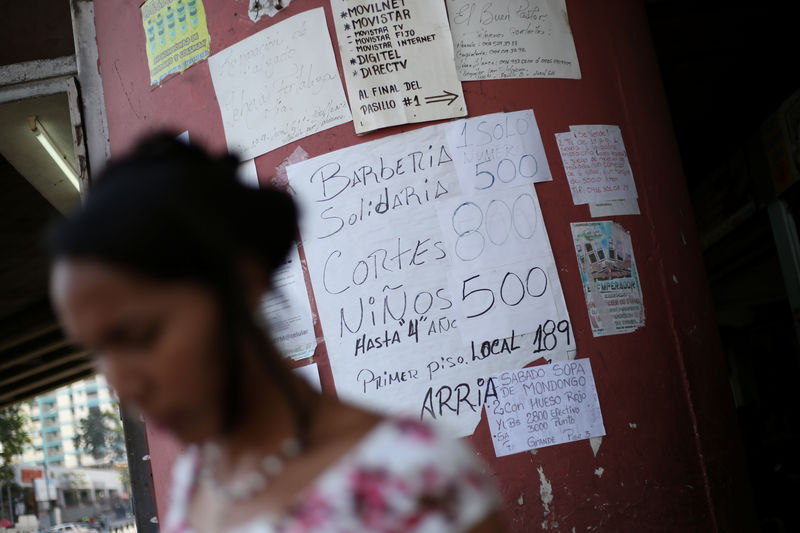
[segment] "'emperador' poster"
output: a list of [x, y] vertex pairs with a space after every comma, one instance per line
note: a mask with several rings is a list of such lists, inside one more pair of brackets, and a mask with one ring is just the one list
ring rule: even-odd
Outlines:
[[645, 324], [645, 313], [640, 282], [633, 252], [630, 234], [619, 224], [609, 221], [572, 223], [571, 227], [593, 335], [601, 336], [632, 332]]

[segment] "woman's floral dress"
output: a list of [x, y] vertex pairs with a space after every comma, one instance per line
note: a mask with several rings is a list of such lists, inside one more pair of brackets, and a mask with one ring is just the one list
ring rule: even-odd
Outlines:
[[[297, 503], [281, 514], [266, 514], [228, 530], [237, 533], [341, 533], [462, 532], [479, 523], [498, 507], [499, 498], [482, 465], [468, 446], [418, 422], [402, 419], [387, 419], [379, 424], [351, 451], [323, 472], [297, 498]], [[172, 502], [165, 528], [166, 533], [190, 533], [186, 518], [187, 506], [199, 469], [199, 451], [191, 447], [176, 463], [173, 474]]]

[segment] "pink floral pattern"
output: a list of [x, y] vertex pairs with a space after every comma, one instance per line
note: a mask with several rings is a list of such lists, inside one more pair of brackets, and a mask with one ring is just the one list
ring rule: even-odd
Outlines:
[[[465, 531], [487, 517], [498, 505], [499, 499], [480, 462], [463, 442], [443, 436], [432, 428], [419, 422], [405, 419], [391, 419], [383, 422], [370, 432], [354, 450], [320, 475], [300, 496], [296, 504], [281, 515], [268, 515], [231, 529], [237, 533], [349, 533], [454, 532]], [[191, 450], [176, 464], [173, 481], [173, 502], [165, 529], [169, 533], [191, 533], [186, 523], [186, 509], [196, 473], [197, 452]]]

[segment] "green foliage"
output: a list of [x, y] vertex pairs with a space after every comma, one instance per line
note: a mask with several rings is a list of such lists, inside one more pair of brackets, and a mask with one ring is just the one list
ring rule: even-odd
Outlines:
[[30, 438], [26, 429], [27, 421], [26, 417], [20, 410], [19, 405], [0, 409], [0, 482], [5, 482], [13, 480], [13, 471], [11, 467], [11, 463], [14, 457], [22, 454], [24, 446], [30, 443]]
[[124, 467], [126, 468], [121, 469], [119, 475], [119, 480], [124, 488], [125, 492], [130, 494], [131, 490], [130, 472], [128, 467]]
[[124, 461], [126, 455], [123, 430], [119, 416], [110, 411], [102, 411], [97, 407], [91, 407], [87, 417], [79, 421], [73, 441], [76, 449], [85, 450], [96, 460], [106, 460], [110, 462]]

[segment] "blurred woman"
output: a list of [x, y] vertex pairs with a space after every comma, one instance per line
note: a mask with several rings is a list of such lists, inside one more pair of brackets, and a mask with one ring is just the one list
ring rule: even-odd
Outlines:
[[276, 190], [249, 190], [235, 179], [237, 161], [232, 156], [218, 157], [160, 135], [141, 143], [134, 152], [108, 166], [82, 208], [53, 231], [51, 296], [69, 337], [94, 352], [100, 370], [117, 393], [124, 408], [138, 408], [150, 423], [167, 430], [188, 447], [174, 468], [171, 505], [164, 530], [171, 532], [303, 532], [502, 531], [497, 515], [498, 499], [481, 466], [467, 446], [414, 420], [384, 417], [317, 394], [289, 370], [270, 338], [260, 314], [260, 303], [275, 268], [281, 264], [297, 233], [297, 214], [290, 196]]

